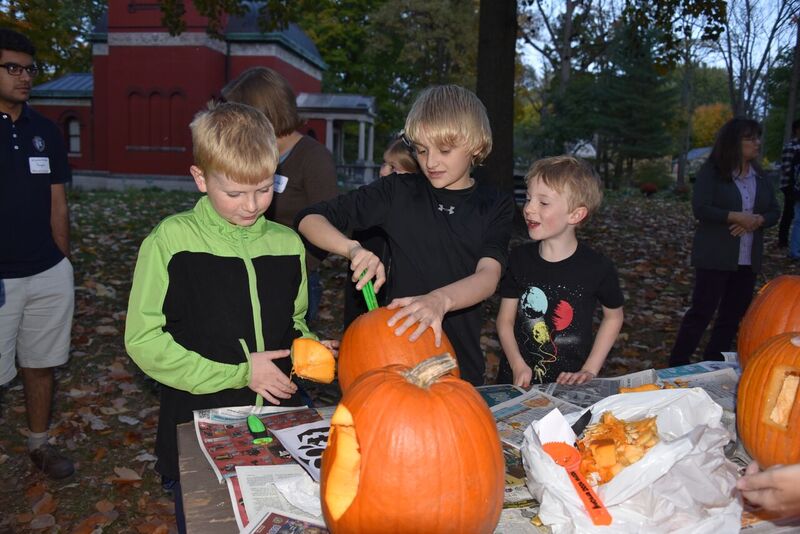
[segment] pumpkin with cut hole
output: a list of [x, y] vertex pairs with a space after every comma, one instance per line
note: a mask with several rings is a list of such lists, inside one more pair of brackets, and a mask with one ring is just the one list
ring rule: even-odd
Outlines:
[[[408, 338], [412, 331], [407, 331], [401, 336], [395, 335], [394, 330], [399, 326], [389, 327], [387, 321], [399, 310], [392, 310], [382, 307], [361, 315], [352, 322], [345, 332], [339, 347], [338, 374], [340, 388], [344, 394], [351, 384], [363, 373], [392, 364], [414, 366], [433, 354], [449, 353], [455, 356], [455, 350], [446, 335], [442, 332], [441, 347], [436, 347], [433, 331], [429, 328], [417, 340], [412, 342]], [[457, 367], [452, 372], [456, 377], [460, 376]]]
[[361, 376], [346, 392], [333, 415], [327, 447], [322, 456], [320, 493], [324, 518], [331, 533], [492, 533], [498, 523], [504, 500], [504, 459], [495, 421], [485, 402], [469, 383], [447, 374], [456, 364], [448, 354], [426, 360], [412, 369], [397, 365], [371, 371]]
[[761, 344], [775, 335], [787, 332], [800, 331], [800, 276], [794, 275], [782, 275], [773, 279], [761, 288], [749, 307], [740, 324], [737, 342], [738, 357], [740, 366], [744, 369], [748, 361], [754, 354]]
[[800, 462], [800, 356], [800, 332], [780, 334], [765, 342], [749, 362], [740, 379], [737, 397], [737, 431], [748, 453], [764, 468], [777, 464], [792, 464]]
[[293, 365], [293, 372], [299, 377], [322, 383], [332, 383], [335, 373], [335, 359], [331, 350], [321, 343], [313, 339], [307, 338], [297, 338], [292, 342], [291, 353], [291, 357]]

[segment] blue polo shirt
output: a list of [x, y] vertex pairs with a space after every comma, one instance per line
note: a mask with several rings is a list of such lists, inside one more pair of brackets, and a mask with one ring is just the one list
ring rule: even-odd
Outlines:
[[55, 244], [51, 229], [51, 184], [65, 183], [71, 181], [71, 173], [61, 132], [55, 124], [24, 104], [22, 112], [15, 123], [9, 114], [0, 112], [0, 279], [26, 277], [45, 271], [58, 263], [64, 256]]

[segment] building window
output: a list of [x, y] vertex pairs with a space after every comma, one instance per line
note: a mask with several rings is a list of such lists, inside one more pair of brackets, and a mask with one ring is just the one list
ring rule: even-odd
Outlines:
[[68, 120], [66, 126], [68, 142], [68, 149], [70, 154], [77, 154], [81, 152], [80, 123], [78, 120], [73, 118]]

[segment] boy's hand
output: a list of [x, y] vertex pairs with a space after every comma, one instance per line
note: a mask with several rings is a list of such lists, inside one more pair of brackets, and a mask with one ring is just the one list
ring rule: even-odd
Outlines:
[[384, 266], [375, 254], [356, 243], [350, 248], [348, 256], [350, 260], [350, 267], [353, 272], [351, 279], [356, 285], [356, 290], [361, 290], [366, 283], [374, 277], [373, 289], [377, 292], [384, 283], [386, 279]]
[[557, 378], [556, 383], [568, 385], [575, 385], [582, 384], [596, 378], [596, 374], [590, 371], [584, 370], [573, 373], [569, 372], [561, 372]]
[[525, 388], [530, 387], [532, 376], [532, 369], [526, 363], [522, 362], [521, 364], [515, 365], [510, 365], [513, 373], [513, 385]]
[[277, 350], [251, 353], [251, 379], [248, 387], [272, 404], [280, 404], [279, 398], [288, 399], [297, 391], [297, 386], [274, 364], [273, 360], [290, 356], [289, 349]]
[[775, 513], [780, 517], [786, 518], [800, 516], [800, 464], [795, 464], [783, 466], [774, 466], [762, 471], [755, 461], [747, 467], [746, 475], [737, 481], [737, 488], [741, 490], [743, 497], [755, 505], [760, 506], [765, 510]]
[[395, 330], [396, 335], [401, 336], [414, 324], [419, 323], [417, 327], [409, 337], [410, 342], [416, 341], [429, 326], [433, 330], [437, 347], [441, 346], [442, 323], [443, 317], [447, 310], [447, 303], [444, 297], [433, 292], [425, 295], [393, 299], [387, 307], [389, 309], [400, 309], [389, 320], [387, 324], [391, 327], [400, 324]]
[[334, 357], [334, 358], [338, 358], [338, 349], [340, 344], [340, 340], [320, 340], [320, 343], [331, 351]]

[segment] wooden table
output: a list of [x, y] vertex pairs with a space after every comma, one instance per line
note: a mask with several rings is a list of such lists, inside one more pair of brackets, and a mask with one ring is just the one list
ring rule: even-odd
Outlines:
[[238, 533], [239, 529], [235, 519], [226, 482], [219, 483], [212, 469], [199, 446], [193, 422], [178, 425], [179, 465], [187, 532], [194, 534], [217, 534]]

